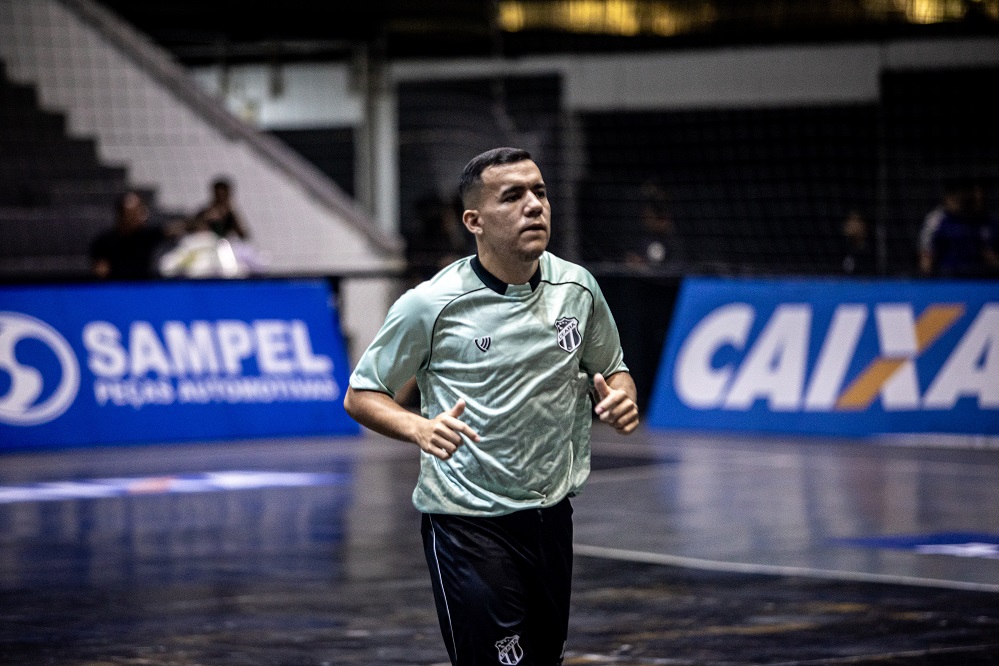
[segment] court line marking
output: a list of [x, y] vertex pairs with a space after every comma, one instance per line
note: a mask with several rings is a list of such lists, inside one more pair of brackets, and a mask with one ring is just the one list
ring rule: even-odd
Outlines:
[[978, 583], [887, 574], [841, 571], [782, 565], [774, 565], [719, 561], [683, 556], [574, 543], [574, 552], [579, 555], [614, 560], [656, 564], [702, 570], [732, 573], [755, 574], [810, 578], [854, 582], [865, 582], [951, 589], [982, 592], [999, 593], [999, 584]]

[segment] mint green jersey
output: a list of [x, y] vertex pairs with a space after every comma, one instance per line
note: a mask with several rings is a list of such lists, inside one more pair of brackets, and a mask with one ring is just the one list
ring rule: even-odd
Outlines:
[[551, 506], [579, 491], [589, 473], [592, 375], [626, 371], [617, 328], [606, 302], [593, 276], [582, 267], [544, 252], [537, 273], [527, 285], [507, 285], [484, 269], [476, 256], [461, 259], [405, 294], [393, 305], [379, 333], [360, 360], [349, 381], [352, 389], [380, 391], [392, 396], [415, 374], [422, 398], [422, 414], [430, 419], [465, 399], [467, 408], [460, 418], [482, 437], [478, 443], [466, 439], [447, 462], [423, 452], [419, 479], [412, 498], [417, 510], [428, 513], [494, 516], [525, 509]]

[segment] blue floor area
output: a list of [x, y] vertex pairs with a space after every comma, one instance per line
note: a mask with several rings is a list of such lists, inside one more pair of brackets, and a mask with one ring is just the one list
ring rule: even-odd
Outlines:
[[[999, 664], [999, 451], [931, 441], [871, 441], [728, 436], [641, 431], [626, 439], [596, 423], [592, 478], [574, 502], [577, 555], [568, 664]], [[360, 438], [222, 442], [14, 454], [0, 457], [0, 664], [372, 664], [441, 664], [445, 661], [420, 543], [419, 517], [409, 501], [418, 468], [417, 448], [368, 433]]]
[[583, 553], [733, 571], [817, 576], [821, 578], [899, 582], [999, 592], [999, 450], [935, 447], [925, 438], [916, 445], [905, 439], [875, 441], [719, 436], [648, 432], [632, 441], [601, 432], [594, 450], [646, 461], [644, 465], [592, 473], [587, 489], [576, 503], [576, 539]]

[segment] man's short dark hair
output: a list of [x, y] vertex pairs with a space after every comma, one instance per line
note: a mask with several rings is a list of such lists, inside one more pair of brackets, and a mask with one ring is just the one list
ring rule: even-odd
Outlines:
[[532, 159], [529, 152], [522, 149], [510, 147], [499, 147], [484, 152], [470, 160], [464, 168], [460, 179], [458, 192], [464, 206], [468, 209], [468, 196], [476, 190], [481, 183], [481, 174], [487, 168], [496, 165], [510, 164]]
[[223, 189], [232, 190], [232, 184], [230, 179], [224, 176], [220, 176], [213, 180], [211, 184], [212, 189], [225, 188]]

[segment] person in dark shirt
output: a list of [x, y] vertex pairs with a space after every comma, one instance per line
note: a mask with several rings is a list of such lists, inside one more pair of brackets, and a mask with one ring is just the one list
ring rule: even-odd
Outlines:
[[944, 277], [981, 277], [991, 272], [995, 256], [991, 247], [995, 224], [986, 208], [984, 186], [979, 181], [967, 181], [962, 183], [960, 205], [956, 210], [945, 212], [930, 237], [929, 266], [933, 275]]
[[235, 209], [232, 195], [233, 187], [230, 181], [224, 178], [218, 178], [212, 184], [212, 199], [207, 205], [196, 213], [191, 224], [191, 230], [196, 231], [208, 229], [212, 231], [221, 238], [225, 238], [233, 234], [239, 238], [245, 240], [249, 238], [249, 233]]
[[166, 239], [166, 234], [161, 227], [148, 224], [149, 210], [141, 195], [133, 190], [122, 195], [117, 201], [117, 217], [115, 227], [95, 237], [90, 249], [92, 272], [94, 276], [101, 279], [124, 280], [147, 279], [158, 276], [153, 262], [156, 254]]
[[681, 269], [687, 260], [687, 250], [673, 214], [670, 197], [665, 188], [655, 179], [647, 179], [640, 187], [640, 205], [637, 218], [637, 228], [625, 235], [622, 241], [625, 262], [633, 266]]
[[860, 276], [870, 276], [876, 274], [876, 258], [866, 218], [857, 210], [851, 210], [843, 222], [841, 229], [841, 267], [844, 274]]
[[937, 206], [926, 214], [919, 235], [919, 272], [927, 277], [934, 274], [934, 257], [933, 238], [944, 217], [948, 215], [953, 216], [960, 215], [967, 198], [964, 182], [958, 179], [948, 179], [943, 182], [941, 198]]
[[983, 234], [986, 246], [984, 252], [987, 273], [994, 276], [999, 274], [999, 218], [994, 217], [990, 217], [986, 223], [984, 229]]

